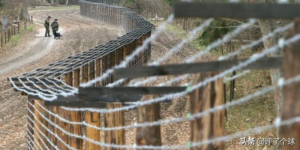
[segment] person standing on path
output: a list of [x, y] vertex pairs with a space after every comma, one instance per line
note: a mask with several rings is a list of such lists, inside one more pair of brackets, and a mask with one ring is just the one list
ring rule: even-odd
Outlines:
[[50, 28], [49, 30], [50, 26], [50, 18], [51, 18], [49, 15], [48, 17], [45, 21], [44, 25], [46, 29], [45, 36], [46, 37], [51, 37], [50, 32]]
[[58, 29], [59, 29], [59, 24], [57, 23], [57, 19], [55, 19], [53, 23], [51, 25], [53, 31], [54, 39], [56, 38]]

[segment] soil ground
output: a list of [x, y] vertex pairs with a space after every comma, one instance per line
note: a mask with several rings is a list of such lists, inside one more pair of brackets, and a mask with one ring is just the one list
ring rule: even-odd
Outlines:
[[[123, 34], [121, 28], [106, 25], [81, 16], [80, 16], [78, 7], [64, 10], [61, 8], [58, 10], [53, 9], [49, 10], [37, 11], [36, 10], [30, 11], [30, 15], [33, 16], [35, 21], [34, 31], [22, 34], [19, 42], [14, 47], [5, 47], [0, 49], [0, 149], [23, 149], [27, 147], [25, 139], [26, 134], [26, 106], [27, 108], [26, 97], [22, 97], [19, 92], [14, 92], [6, 78], [8, 77], [18, 75], [46, 65], [50, 63], [89, 49], [95, 46], [106, 42]], [[48, 15], [52, 17], [52, 22], [55, 18], [59, 20], [60, 27], [59, 32], [63, 35], [60, 40], [56, 40], [52, 37], [45, 37], [45, 31], [43, 24]]]
[[[43, 22], [48, 15], [58, 19], [61, 25], [61, 32], [63, 36], [61, 40], [55, 40], [52, 38], [47, 38], [43, 37], [44, 33], [42, 25], [36, 24], [34, 32], [23, 35], [16, 47], [5, 51], [0, 52], [0, 80], [0, 143], [1, 149], [23, 149], [27, 146], [25, 140], [26, 132], [26, 97], [21, 97], [19, 93], [12, 91], [6, 79], [7, 77], [20, 74], [77, 53], [115, 38], [123, 33], [120, 29], [103, 24], [81, 17], [78, 9], [59, 10], [33, 11], [31, 13], [37, 22]], [[228, 114], [228, 120], [226, 123], [226, 135], [260, 126], [266, 125], [273, 121], [275, 115], [273, 102], [270, 94], [266, 94], [249, 103], [229, 109]], [[168, 29], [161, 34], [156, 40], [152, 41], [152, 60], [156, 60], [166, 53], [172, 47], [179, 43], [181, 38], [187, 34], [187, 33], [174, 26], [168, 26]], [[236, 99], [247, 95], [264, 87], [270, 85], [264, 77], [268, 74], [268, 70], [262, 70], [249, 73], [236, 81]], [[161, 129], [163, 145], [170, 145], [187, 144], [190, 139], [190, 126], [189, 122], [175, 124], [163, 125]], [[190, 108], [190, 104], [187, 97], [183, 97], [178, 99], [174, 99], [171, 103], [161, 103], [161, 115], [162, 119], [167, 119], [186, 116], [189, 112]], [[193, 55], [201, 49], [193, 43], [191, 44], [186, 44], [183, 49], [171, 57], [172, 59], [167, 60], [163, 63], [179, 63], [185, 58]], [[253, 146], [240, 146], [240, 140], [227, 141], [227, 150], [263, 149]], [[125, 112], [125, 124], [127, 125], [136, 123], [136, 110]], [[135, 129], [131, 130], [126, 130], [126, 144], [135, 144]], [[216, 60], [220, 54], [216, 52], [202, 56], [201, 61], [207, 61]], [[164, 77], [147, 85], [157, 85], [165, 82], [173, 77]], [[252, 136], [266, 138], [275, 136], [274, 132], [266, 132], [261, 134]], [[180, 85], [193, 81], [193, 76], [177, 84]], [[238, 58], [244, 58], [248, 57], [252, 54], [248, 52], [238, 56]]]

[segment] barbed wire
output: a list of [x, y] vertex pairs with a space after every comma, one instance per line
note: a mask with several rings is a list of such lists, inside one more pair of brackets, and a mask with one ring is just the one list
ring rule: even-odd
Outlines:
[[[74, 150], [78, 150], [72, 147], [61, 139], [58, 135], [54, 133], [45, 126], [37, 117], [29, 108], [27, 108], [28, 112], [33, 115], [33, 116], [43, 128], [47, 130], [47, 132], [53, 135], [68, 148]], [[39, 112], [39, 115], [52, 125], [57, 129], [58, 129], [67, 134], [67, 132], [62, 129], [62, 128], [58, 126], [59, 125], [52, 122], [39, 111], [35, 108], [35, 106], [28, 102], [26, 103], [30, 104], [33, 109], [35, 109], [38, 114]], [[29, 121], [30, 119], [33, 123], [34, 121], [29, 117], [27, 118], [30, 118]], [[47, 137], [46, 137], [48, 142], [48, 140], [50, 139]], [[57, 149], [57, 146], [54, 147]]]
[[212, 77], [206, 79], [191, 87], [190, 87], [185, 91], [177, 93], [168, 94], [161, 97], [156, 98], [141, 102], [135, 102], [134, 105], [117, 108], [106, 110], [95, 110], [88, 108], [82, 108], [72, 109], [64, 107], [64, 109], [69, 110], [77, 111], [81, 110], [90, 111], [94, 112], [93, 111], [101, 113], [109, 113], [127, 110], [133, 109], [138, 107], [160, 102], [166, 101], [173, 98], [187, 95], [189, 93], [197, 88], [199, 88], [219, 78], [226, 76], [226, 74], [230, 73], [241, 68], [245, 67], [250, 64], [272, 52], [276, 51], [278, 48], [282, 48], [287, 45], [292, 43], [300, 39], [300, 35], [297, 34], [291, 38], [287, 39], [289, 40], [280, 39], [278, 45], [276, 45], [272, 47], [254, 55], [253, 55], [247, 60], [238, 64], [238, 65], [232, 67]]
[[[36, 134], [38, 138], [39, 138], [46, 149], [49, 150], [48, 146], [47, 145], [44, 141], [40, 136], [40, 134], [45, 138], [47, 138], [45, 139], [49, 142], [47, 139], [48, 139], [46, 135], [38, 128], [37, 129], [39, 133], [37, 134]], [[28, 116], [27, 118], [36, 126], [37, 126], [33, 120]], [[33, 137], [34, 137], [33, 133], [32, 135], [28, 128], [27, 129], [27, 133], [30, 133], [29, 135]], [[34, 127], [33, 127], [29, 124], [28, 123], [30, 129], [34, 130]], [[38, 146], [42, 149], [43, 149], [41, 146], [41, 145]], [[37, 142], [38, 144], [40, 143], [38, 142]], [[54, 145], [51, 141], [50, 143], [52, 143]]]
[[[249, 44], [241, 46], [239, 49], [226, 55], [227, 56], [221, 56], [220, 55], [219, 60], [223, 60], [228, 59], [232, 57], [237, 55], [243, 51], [248, 49], [258, 44], [263, 41], [264, 41], [280, 32], [283, 32], [293, 27], [294, 23], [291, 23], [287, 25], [286, 26], [277, 28], [272, 32], [264, 36], [258, 40], [254, 41]], [[158, 79], [159, 77], [155, 76], [157, 77], [151, 77], [145, 80], [138, 82], [137, 82], [132, 86], [138, 86], [154, 81]], [[177, 82], [185, 78], [186, 77], [178, 77], [169, 81], [170, 83], [173, 82]], [[189, 58], [182, 62], [189, 61], [195, 61], [195, 60], [196, 57], [189, 60]], [[206, 51], [210, 51], [212, 48], [212, 46], [207, 46], [210, 48], [206, 48], [205, 52]], [[201, 51], [197, 57], [199, 57], [204, 54], [206, 53]], [[215, 41], [218, 42], [219, 40]]]
[[[33, 146], [29, 143], [33, 143], [33, 139], [32, 141], [31, 136], [30, 138], [28, 134], [27, 137], [27, 142], [28, 146], [30, 149], [31, 150], [35, 149], [33, 147], [35, 146]], [[27, 131], [28, 133], [28, 128]]]
[[[212, 44], [207, 47], [210, 47], [206, 49], [206, 51], [195, 54], [200, 57], [203, 54], [207, 52], [211, 49], [227, 41], [231, 38], [247, 28], [253, 25], [256, 21], [255, 19], [250, 19], [250, 21], [240, 26], [232, 32], [229, 34], [228, 34], [221, 39], [218, 40]], [[182, 43], [181, 41], [176, 47], [169, 52], [172, 53], [179, 50], [184, 44], [186, 42], [193, 39], [193, 36], [195, 36], [197, 32], [198, 31], [202, 30], [207, 26], [213, 21], [213, 19], [209, 19], [209, 20], [203, 23], [200, 27], [195, 29], [193, 33], [188, 39], [184, 39]], [[133, 56], [131, 57], [126, 57], [125, 61], [122, 62], [125, 63], [125, 64], [131, 61], [131, 59], [133, 59], [136, 57], [133, 57], [139, 53], [133, 53], [129, 56]], [[68, 93], [59, 93], [62, 95], [66, 97], [72, 95], [76, 93], [74, 89], [74, 92]], [[102, 80], [96, 81], [97, 80], [92, 80], [85, 84], [88, 85], [90, 84], [88, 83], [93, 83], [94, 81], [94, 85], [97, 81], [98, 82]], [[44, 94], [36, 90], [33, 90], [39, 94], [40, 94], [44, 96], [48, 96], [48, 94]], [[57, 98], [57, 96], [53, 96], [53, 98], [48, 98], [48, 100], [52, 100], [56, 98]], [[146, 40], [141, 47], [143, 47], [143, 45], [147, 46], [149, 45], [145, 44], [147, 40]], [[106, 76], [105, 74], [98, 78], [99, 79], [104, 76]], [[141, 51], [144, 49], [142, 48], [139, 50]], [[151, 41], [151, 37], [150, 36], [150, 40], [149, 43]], [[63, 83], [66, 87], [66, 85], [63, 81]], [[114, 68], [118, 68], [118, 66], [117, 66]], [[111, 71], [112, 71], [111, 73], [113, 72], [113, 68]], [[162, 61], [162, 59], [158, 60], [161, 61]], [[120, 67], [122, 63], [119, 65]], [[163, 58], [166, 59], [166, 57]], [[52, 92], [50, 91], [49, 91], [50, 93]], [[172, 17], [171, 20], [173, 19]], [[135, 51], [136, 52], [138, 49]], [[108, 76], [109, 74], [106, 75]], [[23, 82], [22, 84], [24, 85]], [[170, 56], [169, 54], [168, 56]], [[108, 70], [107, 72], [109, 72]], [[124, 79], [123, 80], [124, 82]]]
[[[224, 77], [224, 81], [230, 81], [240, 77], [250, 72], [250, 70], [244, 71], [232, 77], [226, 78], [226, 75], [231, 72], [244, 67], [273, 52], [300, 39], [300, 35], [296, 35], [288, 40], [280, 39], [278, 44], [259, 53], [254, 55], [243, 62], [212, 77], [206, 79], [192, 86], [188, 86], [187, 91], [164, 95], [164, 96], [146, 101], [133, 103], [134, 105], [107, 110], [105, 109], [79, 108], [60, 107], [65, 110], [72, 111], [87, 111], [103, 113], [109, 113], [132, 109], [138, 107], [160, 102], [167, 101], [174, 98], [185, 96], [194, 90], [218, 79]], [[82, 125], [93, 128], [98, 130], [107, 131], [152, 126], [156, 126], [166, 124], [177, 123], [187, 121], [192, 121], [205, 115], [226, 109], [227, 108], [245, 103], [256, 97], [279, 88], [296, 82], [300, 82], [300, 75], [285, 81], [281, 78], [280, 78], [277, 85], [271, 86], [241, 98], [195, 114], [189, 114], [185, 117], [181, 117], [142, 123], [136, 123], [132, 125], [117, 127], [99, 127], [89, 124], [84, 121], [80, 122], [76, 122], [70, 121], [52, 112], [39, 103], [36, 104], [49, 114], [68, 124], [78, 125]], [[116, 148], [147, 149], [179, 149], [195, 147], [216, 142], [230, 140], [244, 135], [248, 135], [252, 133], [259, 133], [273, 128], [300, 122], [300, 117], [296, 117], [288, 120], [282, 121], [278, 118], [274, 125], [270, 125], [259, 127], [225, 136], [215, 138], [197, 142], [190, 142], [185, 145], [153, 146], [147, 145], [143, 146], [131, 145], [120, 145], [103, 143], [86, 137], [83, 135], [72, 134], [53, 122], [36, 108], [35, 106], [28, 102], [31, 106], [40, 116], [54, 127], [58, 129], [67, 135], [93, 143], [100, 146]], [[40, 79], [36, 78], [44, 86], [48, 88], [46, 89], [42, 88], [29, 78], [25, 79], [33, 85], [35, 89], [26, 85], [19, 77], [18, 80], [26, 90], [20, 88], [9, 78], [13, 86], [13, 87], [30, 95], [35, 95], [45, 100], [55, 100], [59, 94], [67, 97], [78, 93], [78, 89], [66, 84], [63, 80], [53, 79], [61, 83], [67, 88], [62, 87], [55, 82], [46, 78], [47, 81], [53, 83], [54, 87], [50, 86]], [[166, 25], [174, 20], [174, 15], [172, 14], [167, 20], [165, 26], [161, 28], [160, 32], [153, 34], [139, 47], [120, 64], [108, 70], [101, 76], [86, 83], [79, 85], [82, 87], [88, 87], [107, 78], [113, 73], [115, 69], [125, 67], [138, 54], [147, 48], [148, 44], [144, 44], [156, 38], [166, 26]], [[208, 52], [212, 49], [231, 39], [235, 35], [239, 34], [242, 30], [247, 29], [245, 26], [251, 27], [256, 21], [255, 19], [251, 19], [248, 23], [243, 24], [244, 29], [238, 28], [224, 37], [211, 44], [203, 51], [191, 57], [184, 60], [183, 63], [188, 63], [195, 62], [196, 58], [200, 58], [204, 54]], [[181, 49], [185, 44], [194, 38], [198, 32], [202, 30], [212, 22], [214, 18], [210, 18], [203, 24], [203, 28], [198, 27], [189, 33], [189, 38], [184, 39], [176, 46], [171, 49], [158, 60], [148, 64], [149, 66], [154, 65], [158, 65], [170, 56]], [[280, 32], [282, 32], [294, 26], [293, 22], [283, 27], [279, 27], [269, 34], [264, 36], [259, 40], [255, 41], [250, 44], [241, 46], [240, 49], [225, 56], [219, 57], [219, 60], [228, 59], [251, 47], [256, 45]], [[42, 146], [37, 142], [33, 142], [31, 137], [34, 137], [29, 130], [30, 127], [33, 130], [37, 129], [39, 133], [37, 135], [46, 149], [49, 149], [45, 142], [42, 140], [41, 135], [56, 149], [58, 149], [56, 145], [38, 128], [33, 127], [28, 122], [27, 135], [28, 147], [33, 149], [33, 147], [42, 149]], [[61, 139], [58, 135], [54, 133], [45, 126], [29, 108], [27, 108], [29, 113], [33, 115], [34, 117], [45, 130], [54, 136], [68, 148], [76, 150]], [[167, 81], [166, 83], [157, 85], [159, 86], [174, 84], [192, 75], [186, 74]], [[138, 81], [134, 83], [130, 82], [129, 86], [137, 86], [154, 81], [157, 77], [152, 77], [143, 81]], [[109, 87], [117, 86], [124, 82], [127, 79], [121, 79], [113, 83], [106, 85]], [[27, 116], [30, 122], [36, 126], [36, 123], [28, 116]]]
[[211, 113], [215, 113], [216, 111], [220, 111], [224, 109], [225, 109], [248, 102], [252, 99], [254, 98], [262, 95], [275, 90], [278, 88], [282, 88], [283, 86], [287, 86], [291, 84], [296, 82], [300, 82], [300, 75], [298, 75], [285, 81], [281, 78], [278, 80], [278, 84], [276, 85], [267, 87], [246, 96], [232, 101], [233, 102], [228, 102], [223, 105], [220, 105], [198, 113], [196, 114], [189, 114], [185, 117], [181, 117], [164, 120], [160, 120], [152, 122], [140, 123], [136, 123], [132, 125], [117, 127], [113, 127], [109, 128], [105, 127], [99, 127], [92, 125], [88, 124], [85, 122], [73, 122], [65, 119], [61, 117], [57, 114], [52, 113], [40, 104], [39, 103], [39, 107], [40, 107], [46, 111], [51, 115], [58, 118], [62, 121], [70, 124], [77, 125], [83, 125], [99, 130], [104, 131], [108, 131], [124, 129], [129, 129], [141, 127], [156, 126], [162, 125], [165, 124], [177, 123], [187, 121], [192, 121], [197, 118], [199, 119], [200, 118]]
[[[84, 136], [81, 136], [67, 132], [56, 124], [51, 121], [35, 108], [35, 106], [30, 103], [27, 104], [29, 104], [37, 111], [40, 115], [43, 118], [52, 125], [63, 132], [64, 134], [88, 141], [98, 145], [106, 147], [121, 148], [125, 148], [146, 149], [178, 149], [194, 147], [212, 143], [217, 142], [233, 139], [241, 136], [248, 135], [252, 133], [258, 133], [271, 129], [275, 127], [279, 127], [285, 125], [294, 124], [292, 123], [300, 122], [300, 117], [296, 117], [288, 120], [282, 121], [276, 121], [274, 125], [269, 125], [248, 130], [244, 131], [245, 132], [240, 132], [230, 135], [215, 138], [203, 141], [197, 142], [193, 142], [187, 145], [182, 145], [162, 146], [148, 146], [124, 145], [108, 144], [99, 142], [89, 138], [87, 138], [83, 135]], [[28, 110], [32, 115], [33, 113], [29, 108]], [[54, 135], [54, 134], [51, 130], [47, 131]], [[298, 75], [298, 81], [300, 81], [300, 75]], [[45, 127], [42, 123], [41, 125], [45, 128]], [[37, 122], [41, 123], [38, 119]], [[61, 140], [60, 138], [61, 142], [64, 142]], [[71, 147], [71, 149], [75, 149], [73, 148]], [[65, 145], [68, 146], [68, 144]]]
[[169, 23], [173, 21], [174, 19], [174, 14], [171, 14], [166, 21], [162, 23], [159, 27], [149, 38], [145, 39], [145, 40], [142, 45], [135, 49], [131, 55], [127, 56], [126, 57], [120, 64], [115, 66], [110, 69], [107, 70], [102, 76], [89, 81], [90, 82], [85, 83], [80, 85], [80, 87], [87, 87], [91, 86], [97, 82], [99, 82], [108, 77], [109, 77], [110, 74], [113, 73], [114, 70], [118, 68], [126, 67], [127, 64], [138, 54], [148, 47], [148, 44], [158, 36], [163, 30], [167, 25]]

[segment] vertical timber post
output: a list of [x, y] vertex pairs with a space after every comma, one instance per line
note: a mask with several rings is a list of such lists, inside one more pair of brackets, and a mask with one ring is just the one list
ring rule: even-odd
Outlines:
[[[194, 114], [201, 112], [220, 105], [223, 105], [224, 101], [223, 79], [219, 79], [210, 83], [205, 86], [195, 90], [190, 94], [191, 108], [191, 113]], [[224, 126], [225, 128], [224, 119], [224, 110], [221, 110], [202, 117], [203, 118], [197, 118], [191, 122], [191, 141], [196, 142], [208, 140], [214, 138], [220, 137], [224, 135]], [[225, 148], [224, 142], [217, 142], [210, 144], [191, 148], [191, 150], [197, 150], [216, 149], [220, 149], [220, 150]], [[209, 77], [216, 75], [216, 73], [203, 73], [198, 75], [195, 83], [198, 83]]]
[[[34, 122], [32, 122], [34, 119], [34, 117], [32, 113], [33, 113], [34, 113], [34, 108], [31, 106], [34, 106], [34, 100], [28, 99], [28, 110], [29, 108], [28, 113], [28, 123], [29, 125], [27, 126], [28, 130], [27, 133], [28, 131], [28, 137], [26, 138], [29, 138], [33, 141], [31, 142], [32, 141], [29, 142], [33, 147], [35, 139], [34, 138], [34, 129], [35, 125], [34, 127]], [[32, 112], [31, 114], [30, 111]]]
[[[281, 115], [281, 120], [288, 120], [300, 116], [300, 83], [298, 82], [283, 87], [283, 100], [284, 98], [283, 105]], [[294, 43], [290, 44], [290, 45], [285, 47], [283, 61], [283, 75], [285, 80], [287, 80], [296, 76], [300, 74], [299, 62], [300, 60], [300, 44], [299, 40]], [[279, 131], [280, 133], [280, 139], [290, 140], [293, 138], [295, 142], [295, 143], [300, 141], [300, 122], [296, 122], [298, 123], [294, 123], [291, 125], [287, 125], [281, 126]], [[300, 18], [296, 18], [294, 22], [295, 24], [293, 29], [290, 33], [288, 38], [290, 38], [300, 33]], [[290, 145], [285, 143], [285, 144], [286, 145], [282, 146], [282, 150], [299, 150], [300, 148], [300, 144], [296, 144]]]
[[[83, 140], [75, 137], [70, 137], [70, 146], [73, 148], [78, 149], [82, 149], [83, 147]], [[70, 118], [72, 122], [82, 122], [82, 116], [81, 111], [71, 111], [71, 118]], [[70, 133], [81, 136], [82, 134], [82, 125], [77, 125], [71, 124], [70, 127]], [[74, 87], [79, 87], [80, 81], [80, 69], [78, 69], [73, 72], [74, 74]]]
[[[64, 144], [70, 145], [70, 136], [66, 134], [59, 130], [58, 132], [58, 136], [61, 138], [64, 143], [60, 142], [58, 144], [58, 148], [62, 150], [68, 150], [68, 147]], [[59, 109], [59, 116], [63, 117], [64, 119], [68, 120], [72, 119], [70, 117], [71, 114], [70, 111], [65, 110], [63, 109]], [[65, 78], [65, 83], [71, 86], [73, 85], [73, 73], [71, 72], [69, 73], [67, 73], [64, 78]], [[70, 124], [63, 121], [59, 121], [59, 126], [64, 130], [67, 132], [70, 132]]]
[[35, 100], [34, 105], [34, 122], [36, 126], [34, 126], [34, 141], [35, 145], [40, 145], [42, 149], [46, 149], [45, 145], [42, 142], [47, 143], [46, 139], [45, 138], [42, 134], [47, 135], [46, 133], [46, 129], [41, 125], [45, 123], [45, 119], [41, 116], [44, 115], [45, 115], [45, 110], [44, 112], [41, 106], [43, 106], [43, 101], [41, 100]]
[[7, 39], [9, 43], [10, 40], [10, 29], [8, 29], [8, 38]]
[[[109, 127], [107, 128], [113, 127], [117, 127], [124, 126], [124, 111], [118, 111], [120, 112], [106, 113], [105, 116], [105, 127]], [[106, 131], [105, 134], [105, 142], [110, 144], [123, 145], [125, 144], [125, 133], [124, 129], [122, 129], [120, 130]], [[107, 110], [112, 109], [118, 108], [123, 106], [123, 104], [121, 103], [108, 103], [107, 106]], [[113, 67], [116, 63], [116, 51], [110, 54], [110, 66]], [[120, 149], [108, 148], [105, 150], [122, 150], [124, 149]], [[111, 77], [111, 82], [114, 82], [113, 77]]]
[[[147, 53], [147, 57], [146, 62], [150, 61], [151, 59], [151, 41], [150, 41], [148, 46]], [[149, 35], [145, 38], [150, 38], [151, 36], [151, 30], [148, 34]]]
[[[48, 129], [52, 132], [52, 134], [48, 133], [48, 137], [50, 141], [51, 142], [55, 145], [57, 145], [57, 140], [55, 136], [56, 133], [57, 135], [57, 130], [54, 125], [53, 127], [53, 125], [49, 123], [48, 125]], [[48, 106], [48, 108], [47, 106], [48, 110], [54, 114], [57, 114], [57, 106]], [[49, 114], [48, 118], [51, 122], [55, 122], [53, 123], [55, 124], [59, 123], [57, 122], [57, 118], [54, 116], [50, 114]], [[55, 150], [55, 148], [50, 145], [49, 144], [50, 150]]]
[[[123, 49], [123, 59], [121, 60], [125, 60], [128, 53], [128, 49], [129, 45], [125, 45]], [[126, 85], [129, 81], [129, 80], [128, 78], [125, 82], [124, 80], [124, 85]]]
[[[86, 111], [85, 115], [85, 119], [86, 123], [95, 126], [100, 127], [101, 124], [100, 119], [100, 113], [94, 112]], [[92, 139], [92, 140], [100, 142], [100, 130], [95, 129], [87, 126], [86, 129], [86, 137]], [[90, 72], [89, 73], [89, 80], [93, 80], [95, 77], [95, 63], [93, 60], [91, 63], [90, 61], [89, 68]], [[100, 149], [100, 146], [88, 141], [86, 143], [86, 150], [93, 150]]]
[[20, 22], [18, 22], [18, 35], [20, 31]]
[[[223, 88], [224, 96], [224, 104], [226, 104], [227, 100], [226, 96], [227, 98], [226, 91], [226, 83], [223, 83], [223, 86], [224, 90]], [[228, 121], [227, 112], [229, 110], [225, 109], [225, 121], [227, 122]]]
[[[96, 77], [100, 77], [101, 75], [101, 59], [96, 59]], [[99, 87], [100, 86], [100, 82], [97, 82], [96, 85], [96, 87]]]
[[[143, 146], [150, 145], [157, 146], [161, 146], [162, 144], [161, 139], [160, 126], [150, 126], [148, 127], [141, 127], [137, 128], [136, 133], [136, 141], [137, 145]], [[160, 120], [160, 103], [154, 103], [152, 104], [138, 107], [137, 114], [138, 115], [137, 118], [138, 123], [141, 123], [152, 122]], [[154, 97], [153, 95], [145, 96], [144, 95], [141, 101], [145, 101], [151, 99], [155, 98]]]
[[[107, 56], [104, 56], [102, 59], [102, 71], [103, 73], [106, 72], [107, 68]], [[106, 83], [106, 79], [105, 79], [103, 80], [102, 81], [102, 86], [105, 86], [107, 82]]]
[[3, 35], [1, 33], [1, 47], [3, 47]]

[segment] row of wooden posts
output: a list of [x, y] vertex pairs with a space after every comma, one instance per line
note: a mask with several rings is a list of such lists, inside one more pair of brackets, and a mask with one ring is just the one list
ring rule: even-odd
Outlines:
[[[1, 45], [2, 48], [4, 45], [5, 44], [11, 40], [12, 36], [16, 35], [20, 33], [20, 21], [16, 21], [18, 22], [13, 22], [15, 23], [11, 26], [7, 28], [6, 29], [6, 30], [0, 33]], [[24, 22], [24, 30], [28, 29], [27, 28], [27, 25], [28, 23], [33, 24], [33, 18], [32, 16], [30, 17], [25, 19]]]
[[[69, 145], [76, 149], [84, 149], [89, 150], [100, 149], [100, 146], [89, 141], [85, 141], [75, 137], [66, 135], [55, 126], [49, 123], [45, 118], [40, 115], [40, 112], [51, 121], [69, 133], [81, 136], [85, 135], [85, 137], [99, 142], [103, 138], [106, 144], [110, 144], [125, 145], [125, 130], [104, 131], [106, 137], [100, 137], [100, 131], [90, 127], [86, 127], [79, 125], [75, 125], [66, 123], [54, 116], [53, 116], [40, 107], [41, 105], [53, 113], [58, 115], [63, 118], [75, 122], [81, 122], [83, 117], [86, 123], [99, 127], [103, 126], [108, 128], [124, 126], [124, 115], [125, 111], [110, 113], [104, 115], [104, 120], [100, 120], [102, 114], [87, 111], [84, 116], [82, 112], [72, 111], [67, 111], [58, 106], [44, 106], [43, 100], [35, 100], [29, 99], [28, 108], [35, 114], [28, 113], [28, 130], [29, 138], [34, 142], [29, 145], [41, 145], [44, 150], [44, 141], [50, 149], [54, 149], [46, 139], [42, 135], [39, 131], [46, 135], [50, 142], [57, 146], [61, 150], [69, 149], [65, 144]], [[80, 83], [85, 83], [93, 79], [102, 75], [106, 70], [119, 63], [136, 48], [143, 43], [146, 38], [152, 34], [148, 33], [120, 49], [94, 61], [62, 77], [68, 85], [78, 87]], [[218, 80], [208, 85], [205, 89], [209, 92], [204, 92], [200, 90], [196, 90], [190, 97], [192, 105], [191, 113], [199, 112], [224, 103], [224, 85], [222, 80]], [[81, 14], [110, 24], [123, 26], [127, 32], [136, 28], [135, 24], [127, 18], [125, 22], [120, 10], [99, 5], [81, 4]], [[136, 141], [137, 145], [151, 145], [158, 146], [162, 145], [160, 130], [160, 126], [149, 127], [137, 128], [137, 132]], [[192, 134], [191, 136], [193, 141], [199, 141], [203, 138], [213, 135], [223, 135], [224, 130], [220, 130], [223, 124], [224, 118], [218, 123], [219, 128], [212, 133], [206, 132], [204, 137], [199, 136], [200, 128], [209, 128], [211, 125], [211, 121], [207, 121], [212, 118], [218, 119], [222, 114], [224, 117], [224, 111], [220, 111], [220, 113], [208, 116], [208, 118], [204, 117], [205, 121], [205, 125], [201, 124], [199, 119], [192, 122]], [[151, 122], [156, 121], [160, 119], [160, 104], [157, 103], [137, 108], [138, 123]], [[151, 56], [151, 46], [149, 45], [148, 49], [137, 57], [128, 66], [138, 66], [147, 62]], [[112, 75], [107, 79], [93, 86], [104, 86], [115, 81]], [[206, 103], [207, 105], [201, 105], [200, 97], [211, 97], [206, 100], [210, 102], [212, 98], [215, 102], [214, 105], [209, 105], [211, 103]], [[124, 106], [122, 103], [108, 103], [106, 109], [112, 109]], [[207, 74], [201, 74], [197, 80], [214, 75], [209, 73]], [[153, 95], [142, 97], [142, 101], [156, 97]], [[47, 127], [51, 132], [49, 132], [43, 127]], [[129, 81], [128, 79], [123, 85], [127, 84]], [[116, 148], [105, 148], [111, 150]], [[56, 134], [61, 140], [57, 139]], [[211, 96], [216, 94], [220, 96]], [[30, 121], [34, 119], [34, 123]], [[221, 147], [224, 144], [220, 143]]]
[[125, 8], [118, 8], [110, 7], [103, 5], [98, 4], [100, 5], [84, 3], [80, 6], [81, 11], [81, 15], [86, 16], [88, 16], [99, 21], [104, 22], [108, 24], [117, 26], [121, 26], [123, 27], [125, 32], [127, 33], [137, 28], [137, 26], [134, 22], [133, 19], [135, 18], [127, 18], [129, 17], [125, 14], [127, 13], [132, 13], [131, 11], [129, 12], [130, 11], [127, 12]]
[[[29, 138], [34, 142], [30, 145], [41, 145], [44, 150], [45, 147], [42, 141], [46, 142], [48, 147], [52, 147], [42, 135], [39, 131], [40, 131], [49, 138], [52, 143], [62, 150], [68, 149], [64, 143], [65, 143], [76, 149], [83, 149], [83, 144], [86, 150], [100, 149], [100, 146], [88, 141], [83, 142], [83, 140], [65, 134], [57, 128], [49, 123], [39, 113], [41, 113], [64, 130], [70, 133], [86, 137], [100, 142], [100, 138], [104, 138], [104, 137], [100, 137], [100, 131], [90, 127], [85, 127], [85, 133], [81, 125], [75, 125], [66, 123], [51, 115], [39, 106], [41, 105], [45, 107], [54, 114], [57, 114], [61, 117], [74, 122], [82, 122], [82, 112], [71, 111], [67, 111], [57, 106], [49, 107], [51, 106], [44, 106], [44, 102], [41, 100], [36, 100], [28, 99], [28, 107], [30, 111], [34, 112], [34, 116], [28, 111], [28, 124], [28, 132]], [[108, 69], [120, 63], [126, 56], [131, 54], [137, 47], [142, 45], [145, 39], [151, 36], [151, 32], [145, 34], [140, 38], [128, 44], [122, 48], [112, 52], [86, 65], [81, 68], [69, 73], [60, 79], [64, 79], [67, 84], [76, 87], [78, 87], [80, 83], [85, 83], [95, 78], [100, 76]], [[113, 113], [105, 114], [104, 127], [111, 127], [124, 126], [124, 112]], [[125, 134], [124, 130], [118, 130], [114, 131], [105, 132], [105, 143], [125, 144]], [[140, 66], [148, 61], [151, 53], [150, 47], [132, 61], [130, 62], [128, 66]], [[87, 111], [84, 116], [84, 121], [89, 124], [101, 127], [100, 115], [101, 114]], [[113, 75], [100, 83], [95, 84], [94, 86], [104, 86], [114, 81]], [[107, 109], [113, 109], [118, 107], [122, 107], [122, 104], [112, 103], [107, 105]], [[43, 127], [43, 125], [63, 140], [61, 141]], [[128, 80], [122, 84], [128, 83], [130, 81]], [[39, 121], [43, 123], [42, 126]], [[30, 105], [34, 105], [34, 108]], [[34, 120], [34, 124], [31, 120]]]

